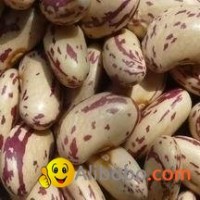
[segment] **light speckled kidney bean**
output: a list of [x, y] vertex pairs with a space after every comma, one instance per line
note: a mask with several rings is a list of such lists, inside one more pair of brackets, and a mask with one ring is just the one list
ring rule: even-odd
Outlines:
[[187, 178], [184, 179], [183, 184], [184, 184], [191, 190], [200, 195], [200, 158], [199, 160], [200, 152], [200, 143], [198, 140], [185, 136], [176, 136], [175, 139], [181, 151], [182, 157], [183, 169], [187, 169], [190, 170], [191, 174], [191, 180], [187, 180]]
[[134, 13], [138, 4], [139, 0], [117, 0], [113, 1], [101, 0], [92, 0], [91, 3], [89, 10], [84, 18], [83, 17], [82, 23], [82, 27], [85, 33], [88, 37], [96, 38], [100, 38], [113, 33], [116, 32], [122, 28], [127, 25], [128, 22]]
[[190, 191], [186, 191], [181, 193], [180, 193], [177, 199], [178, 200], [197, 200], [195, 195]]
[[130, 21], [128, 25], [128, 28], [134, 32], [138, 37], [142, 38], [145, 36], [147, 29], [149, 25], [153, 20], [153, 19], [157, 17], [168, 8], [174, 7], [182, 5], [200, 5], [198, 0], [155, 0], [157, 1], [151, 0], [140, 0], [139, 5], [136, 11], [136, 12]]
[[5, 187], [11, 195], [23, 196], [27, 195], [36, 183], [41, 173], [41, 167], [46, 166], [49, 160], [49, 157], [52, 150], [54, 140], [52, 132], [48, 130], [45, 130], [42, 135], [39, 132], [35, 131], [24, 124], [22, 124], [14, 127], [9, 134], [5, 140], [2, 151], [1, 158], [0, 169], [1, 179]]
[[56, 24], [61, 25], [66, 25], [73, 24], [77, 22], [82, 18], [84, 17], [89, 8], [91, 1], [91, 0], [46, 0], [41, 0], [40, 3], [40, 7], [42, 12], [46, 17], [47, 19]]
[[[148, 181], [148, 187], [149, 191], [148, 200], [176, 200], [180, 189], [181, 183], [179, 180], [174, 180], [178, 177], [175, 177], [171, 180], [170, 179], [171, 173], [181, 169], [182, 168], [181, 157], [181, 152], [174, 138], [173, 138], [169, 136], [161, 136], [157, 138], [156, 138], [151, 147], [147, 155], [145, 163], [145, 169], [148, 179], [152, 179]], [[152, 176], [155, 171], [156, 170], [160, 170], [160, 173], [156, 173], [156, 177], [162, 179], [162, 173], [164, 173], [164, 170], [169, 170], [169, 179], [170, 181], [166, 181], [164, 180], [160, 181], [154, 180]], [[166, 173], [165, 176], [167, 177]]]
[[131, 87], [119, 87], [119, 85], [113, 84], [112, 85], [112, 89], [111, 89], [113, 92], [118, 94], [127, 96], [134, 100], [141, 110], [147, 106], [151, 103], [158, 97], [162, 94], [165, 88], [166, 82], [166, 76], [164, 73], [160, 74], [152, 72], [153, 71], [148, 70], [146, 75], [143, 81], [137, 84], [130, 88]]
[[113, 147], [118, 146], [125, 141], [126, 138], [130, 135], [136, 124], [138, 120], [138, 109], [134, 102], [129, 98], [116, 95], [107, 92], [105, 93], [101, 93], [93, 96], [80, 103], [64, 116], [59, 125], [57, 140], [58, 151], [60, 155], [69, 159], [75, 164], [79, 164], [83, 163], [89, 159], [93, 155], [99, 152], [107, 149]]
[[52, 73], [46, 61], [42, 56], [42, 54], [37, 52], [38, 51], [33, 51], [26, 55], [20, 64], [19, 68], [19, 72], [21, 83], [21, 90], [19, 108], [20, 114], [23, 120], [29, 125], [35, 129], [39, 130], [43, 130], [48, 128], [54, 123], [58, 116], [61, 110], [61, 99], [60, 90], [59, 86]]
[[[83, 166], [78, 166], [81, 167], [81, 171], [78, 175], [76, 171], [77, 179], [74, 179], [74, 180], [68, 187], [62, 188], [62, 190], [64, 197], [68, 200], [105, 200], [105, 198], [103, 192], [102, 193], [101, 189], [96, 181], [89, 172], [89, 171], [84, 168]], [[84, 174], [84, 175], [82, 174], [83, 172]]]
[[4, 142], [4, 138], [5, 136], [6, 138], [9, 133], [17, 118], [17, 108], [19, 100], [19, 84], [18, 71], [15, 69], [10, 69], [6, 71], [0, 76], [0, 151], [2, 148], [2, 146]]
[[102, 60], [101, 49], [98, 44], [93, 44], [88, 47], [88, 52], [87, 56], [88, 62], [90, 66], [90, 70], [89, 74], [83, 84], [80, 88], [74, 88], [72, 89], [68, 88], [66, 89], [65, 102], [67, 109], [69, 110], [82, 101], [88, 98], [96, 93], [99, 87], [101, 78], [102, 78], [102, 70], [103, 72], [102, 64]]
[[146, 66], [143, 55], [141, 50], [140, 43], [136, 36], [130, 31], [126, 29], [123, 29], [120, 33], [114, 36], [109, 38], [105, 41], [102, 54], [103, 60], [103, 64], [106, 71], [110, 78], [119, 83], [123, 85], [127, 85], [131, 86], [143, 80], [146, 74]]
[[30, 8], [34, 2], [36, 0], [4, 0], [5, 4], [10, 7], [14, 9], [20, 10], [24, 10]]
[[200, 40], [200, 29], [198, 25], [200, 22], [200, 7], [194, 6], [178, 6], [178, 7], [167, 9], [163, 14], [158, 17], [151, 23], [149, 27], [146, 35], [143, 41], [143, 52], [146, 58], [148, 64], [152, 71], [159, 72], [164, 72], [169, 70], [173, 68], [178, 65], [200, 63], [198, 52], [200, 51], [200, 47], [196, 41]]
[[59, 189], [51, 185], [50, 187], [46, 189], [42, 187], [41, 186], [39, 182], [38, 181], [31, 191], [26, 199], [27, 200], [64, 200], [64, 198], [61, 192], [60, 190], [59, 192]]
[[139, 157], [144, 156], [147, 151], [150, 147], [152, 143], [158, 136], [165, 135], [171, 135], [175, 133], [175, 132], [182, 124], [187, 118], [191, 110], [191, 99], [187, 91], [180, 89], [175, 89], [165, 93], [159, 97], [153, 102], [143, 111], [141, 115], [141, 119], [132, 134], [128, 139], [124, 147], [135, 157]]
[[[141, 169], [137, 162], [134, 159], [125, 149], [119, 147], [119, 148], [114, 149], [106, 152], [101, 155], [98, 155], [92, 158], [89, 162], [90, 166], [92, 166], [92, 169], [97, 169], [101, 168], [102, 170], [106, 172], [117, 171], [116, 176], [117, 178], [115, 179], [111, 177], [108, 179], [100, 179], [101, 175], [99, 174], [99, 170], [95, 170], [95, 177], [96, 175], [98, 181], [111, 195], [117, 199], [124, 200], [143, 200], [147, 199], [148, 193], [147, 184], [145, 179], [146, 177], [145, 176], [141, 177], [141, 173], [139, 177], [139, 172], [141, 172]], [[125, 168], [127, 171], [127, 173], [133, 174], [135, 174], [134, 175], [131, 180], [125, 177], [129, 174], [125, 174]], [[132, 173], [128, 172], [131, 171]]]
[[190, 132], [192, 136], [193, 137], [198, 140], [200, 141], [200, 103], [196, 103], [198, 104], [194, 105], [190, 113], [189, 118], [189, 126]]
[[45, 51], [50, 62], [52, 68], [55, 74], [60, 82], [67, 87], [72, 88], [80, 87], [83, 83], [87, 76], [89, 72], [89, 65], [87, 61], [87, 48], [83, 33], [79, 26], [59, 27], [54, 26], [50, 26], [44, 38], [44, 45]]
[[1, 18], [0, 21], [0, 57], [0, 72], [4, 71], [4, 70], [13, 66], [17, 62], [18, 62], [21, 57], [28, 51], [29, 51], [36, 46], [41, 39], [43, 35], [45, 27], [45, 23], [43, 18], [41, 16], [36, 9], [33, 8], [25, 11], [21, 11], [7, 10]]
[[200, 66], [185, 65], [187, 66], [183, 66], [177, 67], [170, 71], [170, 73], [174, 80], [182, 86], [187, 90], [192, 93], [196, 95], [200, 96]]

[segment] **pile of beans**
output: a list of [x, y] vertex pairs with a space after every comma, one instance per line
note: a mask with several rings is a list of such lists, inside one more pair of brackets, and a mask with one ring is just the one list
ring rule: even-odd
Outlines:
[[[0, 0], [0, 159], [0, 172], [2, 193], [0, 199], [45, 200], [103, 200], [107, 199], [126, 200], [200, 200], [200, 43], [200, 0], [39, 0]], [[116, 179], [104, 180], [93, 178], [87, 180], [82, 177], [76, 180], [68, 187], [59, 189], [51, 185], [48, 189], [42, 188], [38, 181], [41, 174], [41, 168], [47, 165], [49, 161], [58, 156], [66, 158], [72, 162], [77, 170], [80, 165], [88, 173], [88, 166], [101, 167], [108, 170], [125, 168], [135, 172], [144, 169], [147, 177], [140, 178], [136, 177], [130, 180], [118, 181]], [[191, 180], [167, 180], [158, 181], [150, 179], [153, 172], [157, 170], [174, 170], [188, 169], [191, 173]]]

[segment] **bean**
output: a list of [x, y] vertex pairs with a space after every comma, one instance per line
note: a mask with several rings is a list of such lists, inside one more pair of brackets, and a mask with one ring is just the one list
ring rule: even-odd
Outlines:
[[138, 109], [134, 102], [130, 98], [114, 95], [110, 93], [100, 93], [89, 98], [79, 104], [75, 107], [68, 113], [66, 113], [60, 122], [57, 135], [57, 143], [58, 151], [60, 155], [69, 159], [76, 165], [81, 164], [88, 160], [92, 156], [97, 153], [106, 149], [118, 146], [123, 143], [126, 139], [131, 133], [137, 123], [138, 119]]
[[48, 20], [55, 24], [62, 25], [66, 25], [73, 24], [77, 22], [85, 16], [88, 10], [91, 3], [91, 0], [83, 0], [85, 1], [79, 0], [70, 0], [72, 1], [64, 0], [43, 0], [41, 1], [40, 2], [40, 7], [42, 12], [46, 17]]
[[104, 67], [106, 71], [110, 78], [119, 83], [123, 85], [129, 85], [131, 86], [143, 80], [146, 74], [146, 66], [141, 49], [139, 40], [137, 38], [132, 32], [126, 29], [123, 29], [121, 33], [109, 38], [105, 41], [102, 54]]
[[21, 84], [21, 90], [19, 108], [20, 114], [22, 119], [29, 125], [33, 128], [39, 130], [43, 130], [49, 128], [56, 120], [61, 110], [61, 94], [59, 86], [52, 73], [46, 61], [39, 52], [33, 51], [26, 55], [20, 64], [19, 69]]
[[158, 0], [155, 1], [151, 0], [140, 0], [138, 7], [135, 14], [134, 15], [130, 21], [128, 25], [128, 28], [134, 32], [138, 37], [142, 39], [145, 35], [147, 31], [149, 24], [157, 17], [161, 14], [167, 9], [182, 5], [195, 5], [199, 6], [199, 1], [197, 0], [166, 0], [168, 1]]
[[[148, 180], [148, 185], [149, 193], [148, 200], [176, 200], [181, 186], [180, 177], [176, 177], [176, 174], [174, 177], [174, 173], [180, 169], [182, 168], [181, 157], [181, 152], [174, 138], [173, 138], [169, 136], [162, 135], [164, 136], [157, 137], [152, 144], [152, 145], [149, 151], [148, 151], [145, 163], [145, 167], [144, 167], [147, 174]], [[160, 181], [156, 180], [152, 177], [154, 172], [158, 171], [159, 169], [160, 171], [161, 172], [156, 174], [157, 178], [161, 180]], [[169, 178], [167, 178], [169, 181], [163, 179], [163, 175]], [[168, 173], [164, 174], [165, 169]]]
[[95, 38], [100, 38], [109, 35], [118, 31], [125, 26], [126, 26], [131, 17], [134, 13], [139, 2], [138, 0], [123, 0], [125, 1], [118, 0], [112, 1], [102, 0], [98, 1], [92, 0], [91, 3], [91, 7], [90, 5], [89, 10], [86, 15], [82, 20], [82, 27], [85, 33], [88, 37]]
[[183, 123], [187, 118], [191, 110], [191, 99], [187, 91], [180, 89], [176, 89], [165, 93], [159, 97], [154, 101], [146, 108], [144, 110], [141, 115], [141, 118], [138, 124], [132, 134], [128, 139], [124, 147], [135, 157], [141, 157], [145, 155], [150, 147], [153, 141], [158, 137], [162, 135], [169, 135], [169, 136], [173, 135], [176, 131]]
[[4, 138], [6, 138], [16, 121], [18, 117], [18, 112], [19, 94], [19, 78], [18, 71], [15, 69], [10, 69], [6, 71], [0, 76], [0, 125], [1, 134], [0, 135], [0, 150], [1, 150], [4, 143]]
[[[89, 163], [98, 181], [114, 198], [122, 200], [140, 200], [147, 199], [148, 194], [147, 185], [145, 178], [146, 178], [142, 172], [140, 167], [131, 155], [123, 148], [119, 147], [119, 148], [114, 149], [101, 154], [90, 159]], [[102, 178], [102, 176], [99, 169], [105, 173], [110, 174], [109, 178]], [[96, 173], [96, 169], [98, 170]]]
[[167, 71], [179, 65], [191, 64], [195, 64], [200, 63], [199, 57], [197, 52], [200, 52], [200, 47], [197, 42], [200, 38], [199, 29], [198, 25], [200, 21], [199, 13], [200, 9], [198, 6], [179, 6], [167, 10], [152, 22], [149, 27], [146, 35], [142, 43], [143, 48], [143, 52], [146, 58], [147, 63], [148, 63], [151, 70], [159, 73]]
[[62, 27], [50, 26], [48, 29], [46, 34], [44, 38], [44, 45], [45, 51], [55, 75], [62, 84], [67, 87], [72, 88], [80, 87], [85, 79], [86, 79], [89, 72], [89, 65], [87, 61], [87, 49], [85, 39], [82, 31], [79, 26]]
[[185, 136], [177, 136], [176, 135], [175, 140], [179, 146], [182, 156], [183, 169], [186, 169], [190, 171], [191, 179], [189, 176], [189, 179], [186, 177], [183, 182], [184, 186], [185, 185], [191, 190], [199, 195], [200, 195], [200, 160], [198, 159], [200, 155], [200, 142], [197, 140], [196, 139]]
[[[19, 124], [21, 125], [17, 125], [11, 130], [4, 143], [1, 155], [0, 169], [1, 179], [5, 187], [9, 192], [13, 196], [17, 196], [22, 197], [28, 194], [36, 183], [37, 182], [41, 172], [41, 168], [46, 165], [47, 165], [53, 145], [53, 133], [49, 130], [45, 130], [41, 137], [41, 133], [30, 128], [24, 124]], [[36, 146], [35, 144], [41, 144]]]
[[83, 83], [83, 84], [81, 87], [77, 88], [72, 88], [74, 89], [68, 88], [66, 89], [65, 102], [67, 110], [69, 110], [78, 104], [82, 101], [96, 94], [99, 89], [100, 83], [100, 81], [102, 81], [103, 70], [102, 63], [102, 57], [101, 48], [100, 46], [96, 44], [93, 44], [88, 47], [87, 57], [90, 68], [89, 74]]

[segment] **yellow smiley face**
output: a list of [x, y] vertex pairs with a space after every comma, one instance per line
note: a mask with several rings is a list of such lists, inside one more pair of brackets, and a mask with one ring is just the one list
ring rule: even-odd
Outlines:
[[47, 170], [48, 176], [51, 181], [52, 185], [53, 185], [56, 187], [65, 187], [69, 185], [73, 181], [75, 173], [75, 170], [72, 164], [69, 160], [62, 158], [57, 158], [48, 163], [47, 168]]

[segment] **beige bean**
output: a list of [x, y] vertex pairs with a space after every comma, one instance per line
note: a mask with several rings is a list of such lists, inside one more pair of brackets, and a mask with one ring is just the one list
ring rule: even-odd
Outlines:
[[10, 7], [17, 10], [25, 10], [31, 7], [35, 0], [4, 0], [5, 4]]
[[200, 66], [196, 66], [186, 65], [187, 66], [183, 66], [177, 67], [171, 70], [170, 73], [174, 80], [188, 91], [196, 95], [200, 96], [200, 83], [199, 85], [200, 79]]
[[29, 194], [25, 199], [28, 200], [35, 200], [33, 199], [38, 200], [64, 200], [64, 199], [63, 195], [59, 189], [51, 185], [50, 187], [46, 189], [40, 186], [39, 182], [37, 182]]
[[72, 88], [74, 89], [67, 88], [65, 94], [65, 100], [64, 102], [68, 110], [69, 110], [82, 101], [90, 97], [95, 94], [99, 88], [100, 82], [102, 79], [102, 70], [103, 72], [102, 61], [101, 49], [98, 44], [93, 44], [88, 47], [88, 51], [87, 56], [88, 62], [90, 66], [90, 70], [89, 74], [83, 84], [80, 88]]
[[183, 5], [200, 5], [198, 0], [183, 0], [179, 1], [175, 0], [155, 0], [157, 1], [151, 0], [140, 0], [139, 5], [136, 11], [136, 12], [130, 21], [128, 25], [128, 28], [134, 32], [138, 37], [142, 39], [145, 35], [148, 27], [151, 22], [163, 12], [167, 9], [171, 8], [172, 7]]
[[195, 194], [190, 191], [184, 191], [186, 192], [181, 192], [178, 197], [177, 200], [197, 200], [196, 196], [194, 195]]
[[189, 118], [189, 126], [190, 132], [193, 138], [194, 138], [200, 141], [200, 103], [196, 103], [198, 104], [194, 105], [190, 113]]
[[47, 165], [49, 158], [54, 142], [53, 133], [49, 130], [45, 130], [42, 134], [29, 128], [29, 127], [24, 124], [22, 124], [14, 127], [9, 134], [6, 139], [2, 150], [0, 168], [1, 179], [5, 187], [11, 195], [15, 195], [19, 197], [22, 197], [28, 194], [34, 186], [38, 180], [38, 179], [41, 174], [41, 168]]
[[19, 82], [18, 71], [15, 69], [10, 69], [6, 71], [0, 76], [0, 131], [1, 129], [0, 136], [0, 149], [1, 151], [4, 142], [4, 138], [6, 138], [17, 119], [18, 114], [18, 110], [19, 96]]
[[187, 91], [180, 89], [175, 89], [165, 93], [159, 97], [154, 101], [146, 108], [144, 110], [141, 115], [141, 118], [138, 124], [132, 134], [128, 139], [124, 147], [135, 157], [139, 157], [144, 156], [154, 140], [158, 137], [162, 135], [173, 135], [176, 131], [183, 123], [187, 118], [191, 110], [191, 99]]
[[138, 120], [138, 109], [134, 102], [129, 98], [116, 95], [109, 93], [100, 93], [89, 98], [79, 104], [73, 108], [70, 112], [65, 114], [62, 120], [60, 121], [57, 138], [57, 143], [58, 151], [60, 155], [69, 159], [75, 164], [80, 164], [85, 162], [92, 156], [97, 153], [112, 147], [118, 146], [125, 141], [128, 136], [130, 135], [136, 124]]
[[42, 56], [42, 54], [37, 52], [38, 51], [33, 51], [26, 55], [20, 64], [19, 70], [21, 82], [21, 87], [20, 102], [19, 106], [20, 114], [23, 120], [29, 125], [35, 129], [39, 130], [43, 130], [49, 128], [56, 120], [61, 110], [61, 94], [59, 86], [52, 73], [46, 61]]
[[200, 154], [200, 143], [198, 140], [185, 136], [176, 136], [175, 139], [181, 151], [182, 157], [183, 169], [189, 170], [190, 172], [189, 177], [187, 172], [186, 175], [188, 176], [185, 176], [183, 183], [187, 187], [191, 190], [199, 195], [200, 195], [200, 162], [199, 158]]
[[89, 8], [91, 1], [92, 0], [70, 0], [72, 1], [64, 0], [43, 0], [41, 1], [40, 2], [40, 7], [42, 12], [46, 17], [47, 19], [55, 24], [62, 25], [67, 25], [76, 23], [85, 16]]
[[141, 50], [140, 43], [136, 36], [132, 32], [127, 29], [123, 29], [120, 33], [107, 39], [104, 44], [102, 56], [103, 58], [103, 64], [106, 71], [110, 78], [114, 81], [123, 85], [126, 85], [131, 86], [143, 80], [146, 74], [146, 66], [143, 55]]
[[45, 51], [50, 62], [52, 68], [56, 76], [61, 83], [67, 87], [72, 88], [80, 87], [83, 83], [87, 76], [89, 72], [89, 65], [87, 61], [87, 48], [84, 36], [82, 31], [79, 26], [59, 27], [54, 26], [50, 26], [44, 38], [44, 45]]
[[45, 23], [44, 18], [36, 11], [37, 10], [33, 8], [25, 11], [21, 11], [7, 10], [1, 18], [0, 25], [0, 31], [1, 29], [0, 37], [0, 72], [2, 72], [8, 68], [13, 67], [27, 51], [29, 51], [37, 45], [42, 38], [44, 33], [45, 27]]
[[64, 197], [68, 200], [105, 200], [104, 194], [96, 181], [92, 175], [85, 167], [81, 166], [77, 167], [77, 169], [79, 169], [79, 172], [76, 171], [75, 177], [77, 177], [74, 180], [68, 187], [62, 188], [62, 190]]
[[[98, 181], [114, 198], [121, 200], [143, 200], [147, 199], [148, 193], [147, 185], [146, 181], [145, 176], [143, 176], [143, 172], [138, 164], [130, 154], [123, 148], [119, 147], [119, 148], [114, 149], [93, 157], [89, 162], [90, 166]], [[106, 178], [102, 178], [101, 171], [111, 175]], [[142, 175], [143, 177], [141, 177], [141, 173]]]
[[134, 13], [139, 2], [138, 0], [123, 0], [125, 1], [118, 0], [112, 1], [102, 0], [98, 1], [92, 0], [91, 3], [89, 10], [86, 15], [82, 20], [82, 27], [85, 33], [88, 37], [95, 38], [100, 38], [111, 34], [116, 32], [122, 28], [127, 25], [128, 22]]
[[180, 6], [178, 7], [170, 8], [152, 22], [149, 27], [146, 35], [143, 41], [143, 52], [146, 58], [147, 63], [152, 71], [161, 73], [169, 70], [179, 65], [191, 64], [195, 64], [200, 63], [198, 52], [200, 51], [200, 47], [197, 42], [200, 38], [200, 29], [198, 25], [200, 22], [199, 11], [200, 13], [200, 7], [196, 6]]
[[[177, 177], [173, 175], [179, 170], [182, 168], [181, 157], [181, 152], [174, 138], [173, 138], [169, 136], [161, 136], [157, 138], [156, 138], [152, 144], [152, 145], [147, 155], [145, 163], [145, 167], [146, 174], [148, 178], [148, 187], [149, 191], [148, 200], [176, 200], [181, 186], [180, 177]], [[160, 181], [154, 179], [155, 171], [156, 173], [156, 179], [160, 179]], [[163, 175], [166, 179], [167, 175], [169, 181], [165, 180], [164, 181]]]

